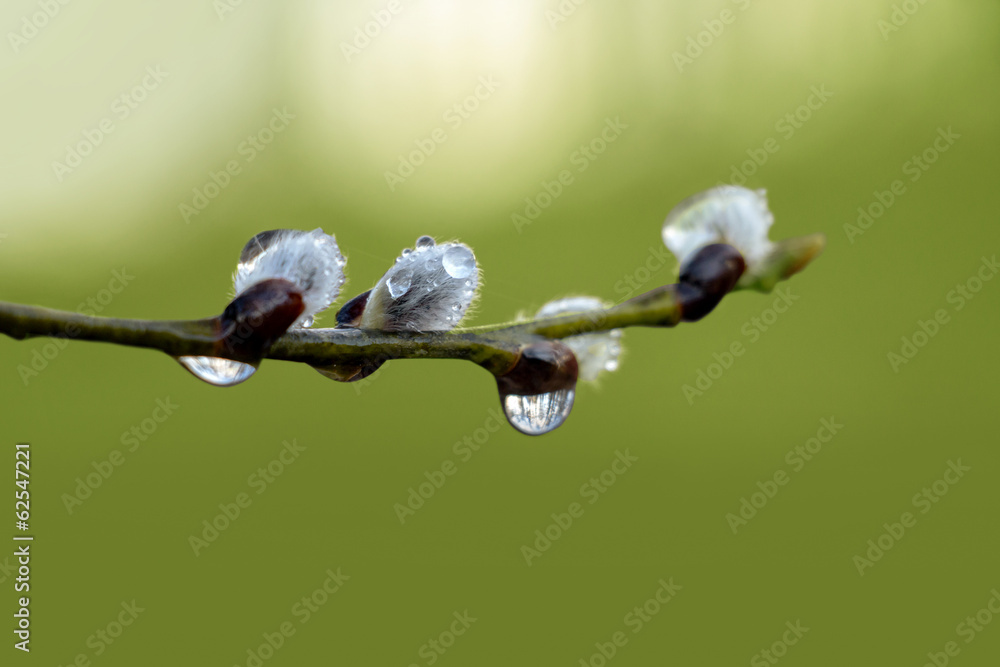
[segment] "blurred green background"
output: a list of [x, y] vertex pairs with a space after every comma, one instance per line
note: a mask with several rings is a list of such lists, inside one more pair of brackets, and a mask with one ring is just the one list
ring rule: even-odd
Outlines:
[[[674, 281], [673, 261], [661, 262], [660, 224], [679, 200], [723, 181], [767, 188], [776, 219], [773, 238], [825, 231], [826, 254], [785, 286], [791, 306], [777, 315], [774, 295], [736, 293], [703, 321], [670, 330], [629, 329], [622, 368], [580, 392], [568, 423], [535, 440], [496, 423], [496, 386], [479, 368], [460, 362], [394, 361], [365, 383], [338, 385], [306, 367], [269, 361], [249, 383], [226, 390], [199, 383], [164, 354], [100, 344], [0, 339], [0, 414], [9, 467], [16, 441], [32, 443], [32, 652], [25, 656], [7, 630], [2, 664], [392, 665], [923, 664], [995, 665], [1000, 649], [998, 539], [997, 350], [997, 172], [1000, 9], [996, 2], [589, 2], [517, 0], [269, 3], [231, 0], [161, 3], [6, 0], [0, 13], [6, 44], [0, 51], [0, 299], [76, 310], [93, 298], [104, 316], [193, 319], [222, 311], [240, 247], [253, 233], [277, 227], [322, 228], [335, 235], [349, 258], [346, 297], [364, 291], [420, 234], [462, 239], [476, 250], [485, 281], [474, 324], [499, 322], [568, 293], [622, 300], [627, 279], [649, 288]], [[449, 461], [457, 469], [402, 523], [396, 508]], [[564, 169], [574, 180], [528, 225], [513, 222]], [[15, 608], [12, 545], [0, 552], [5, 628]], [[78, 504], [65, 500], [111, 457], [122, 463]], [[604, 493], [592, 486], [621, 451], [636, 460]], [[610, 120], [625, 126], [600, 154], [582, 154]], [[405, 179], [386, 177], [422, 145], [427, 154]], [[575, 501], [583, 511], [566, 529], [549, 525]], [[230, 523], [218, 515], [241, 494], [251, 500]], [[193, 548], [208, 521], [224, 527], [210, 544]], [[702, 374], [716, 376], [702, 395], [684, 394]], [[111, 295], [114, 271], [126, 274], [127, 287]], [[286, 441], [303, 449], [278, 465]]]

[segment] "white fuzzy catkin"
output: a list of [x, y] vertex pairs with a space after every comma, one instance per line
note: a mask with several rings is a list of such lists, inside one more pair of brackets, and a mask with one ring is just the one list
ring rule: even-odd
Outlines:
[[344, 268], [346, 261], [341, 252], [334, 237], [326, 234], [320, 228], [309, 232], [298, 230], [284, 229], [264, 232], [251, 239], [244, 248], [234, 278], [234, 284], [237, 295], [253, 285], [268, 279], [280, 278], [290, 281], [300, 289], [303, 296], [304, 310], [301, 316], [293, 323], [292, 327], [311, 327], [317, 314], [327, 308], [336, 300], [345, 281]]
[[414, 249], [406, 249], [372, 289], [359, 324], [359, 328], [392, 331], [440, 331], [452, 329], [463, 319], [475, 298], [481, 276], [473, 251], [464, 244], [455, 242], [437, 245], [431, 237], [424, 236], [417, 239]]
[[[564, 338], [562, 342], [572, 350], [577, 359], [579, 370], [579, 379], [585, 381], [595, 381], [602, 371], [615, 371], [619, 366], [619, 358], [622, 350], [620, 340], [623, 333], [620, 329], [605, 332], [581, 334]], [[575, 296], [549, 301], [535, 314], [537, 319], [605, 309], [610, 305], [595, 297], [583, 296]]]
[[[263, 281], [278, 278], [288, 280], [298, 287], [302, 294], [304, 311], [290, 327], [309, 327], [313, 322], [316, 314], [330, 306], [336, 299], [345, 280], [343, 268], [346, 262], [333, 236], [327, 235], [319, 228], [310, 232], [298, 230], [283, 229], [263, 232], [253, 237], [243, 248], [234, 277], [236, 295]], [[248, 380], [256, 372], [256, 366], [222, 358], [203, 356], [180, 356], [177, 361], [199, 379], [217, 386], [232, 386]]]
[[714, 188], [685, 199], [668, 214], [662, 229], [664, 243], [677, 258], [682, 270], [690, 258], [702, 247], [715, 243], [726, 243], [736, 248], [745, 258], [748, 273], [753, 273], [757, 265], [768, 256], [774, 246], [767, 237], [774, 218], [768, 207], [765, 190], [752, 190], [738, 186], [727, 185]]

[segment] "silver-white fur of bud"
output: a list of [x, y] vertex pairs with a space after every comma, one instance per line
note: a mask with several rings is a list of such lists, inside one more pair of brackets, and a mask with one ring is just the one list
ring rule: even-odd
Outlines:
[[769, 255], [774, 246], [768, 238], [769, 230], [773, 222], [773, 215], [768, 207], [765, 189], [755, 190], [726, 184], [689, 197], [676, 206], [667, 216], [662, 231], [664, 243], [677, 258], [681, 268], [703, 247], [715, 243], [725, 243], [734, 247], [742, 254], [746, 262], [748, 272], [753, 273], [756, 266]]
[[473, 251], [465, 244], [454, 242], [437, 245], [431, 237], [419, 237], [414, 248], [404, 250], [395, 263], [382, 277], [372, 290], [359, 324], [359, 328], [392, 331], [440, 331], [452, 329], [464, 318], [473, 302], [480, 282], [480, 273]]
[[317, 314], [327, 308], [336, 300], [345, 281], [344, 267], [346, 262], [334, 237], [317, 228], [310, 232], [299, 230], [284, 229], [263, 232], [251, 239], [243, 249], [237, 269], [234, 275], [234, 286], [237, 294], [262, 281], [277, 278], [288, 280], [300, 288], [303, 296], [304, 311], [292, 326], [306, 327], [311, 326]]

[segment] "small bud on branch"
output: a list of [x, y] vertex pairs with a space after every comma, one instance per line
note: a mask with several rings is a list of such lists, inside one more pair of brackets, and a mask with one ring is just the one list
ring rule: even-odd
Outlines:
[[153, 321], [106, 318], [0, 302], [0, 332], [18, 340], [36, 336], [56, 336], [157, 349], [169, 354], [201, 380], [226, 387], [250, 379], [265, 358], [306, 363], [330, 379], [346, 382], [362, 379], [392, 359], [439, 358], [468, 359], [494, 375], [501, 401], [510, 424], [523, 433], [539, 436], [563, 424], [572, 409], [578, 380], [590, 381], [619, 367], [621, 329], [633, 326], [669, 327], [705, 318], [732, 290], [747, 289], [769, 292], [777, 283], [800, 271], [821, 252], [826, 239], [820, 234], [772, 242], [766, 236], [773, 220], [763, 192], [726, 185], [686, 199], [669, 214], [663, 226], [663, 240], [679, 259], [679, 283], [659, 287], [612, 307], [593, 297], [572, 297], [549, 302], [530, 321], [456, 329], [477, 296], [481, 273], [470, 247], [457, 242], [439, 244], [425, 236], [401, 255], [373, 288], [349, 300], [336, 314], [336, 329], [309, 329], [316, 315], [335, 302], [345, 281], [343, 257], [334, 238], [320, 231], [276, 230], [258, 234], [244, 247], [234, 278], [236, 296], [218, 317], [188, 321]]

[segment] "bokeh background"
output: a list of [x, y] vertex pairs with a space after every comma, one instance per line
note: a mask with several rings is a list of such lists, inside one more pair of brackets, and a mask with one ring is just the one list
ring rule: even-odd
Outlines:
[[[474, 365], [457, 362], [394, 361], [364, 384], [339, 385], [300, 365], [266, 362], [252, 381], [228, 390], [203, 385], [163, 354], [108, 345], [0, 338], [0, 424], [11, 470], [15, 441], [32, 443], [32, 652], [21, 654], [7, 630], [2, 664], [390, 665], [923, 664], [995, 665], [1000, 652], [998, 536], [997, 367], [997, 173], [1000, 7], [994, 2], [650, 2], [499, 0], [75, 2], [6, 0], [0, 13], [5, 43], [0, 49], [0, 299], [124, 317], [194, 318], [222, 311], [239, 250], [250, 235], [275, 227], [325, 228], [349, 255], [347, 296], [363, 291], [421, 234], [462, 239], [475, 249], [486, 280], [473, 324], [503, 321], [563, 294], [592, 294], [618, 302], [636, 281], [645, 289], [674, 281], [674, 261], [663, 259], [659, 225], [678, 200], [725, 181], [768, 188], [778, 238], [821, 231], [829, 236], [826, 254], [787, 284], [785, 313], [772, 310], [776, 295], [735, 293], [704, 321], [672, 330], [629, 329], [621, 370], [582, 390], [565, 426], [534, 440], [498, 423], [495, 384]], [[564, 169], [574, 180], [526, 225], [516, 219]], [[412, 515], [397, 509], [450, 460], [455, 470]], [[0, 553], [4, 628], [16, 607], [9, 543]], [[432, 136], [445, 137], [405, 179], [386, 177]], [[618, 451], [636, 460], [603, 493], [594, 490]], [[77, 487], [113, 457], [121, 464], [81, 501]], [[583, 154], [610, 121], [620, 128], [601, 153]], [[229, 525], [218, 515], [241, 494], [252, 500]], [[549, 526], [576, 501], [583, 511], [566, 530]], [[208, 521], [225, 526], [209, 544], [192, 547]], [[534, 558], [538, 530], [558, 537]], [[735, 342], [745, 353], [725, 361]]]

